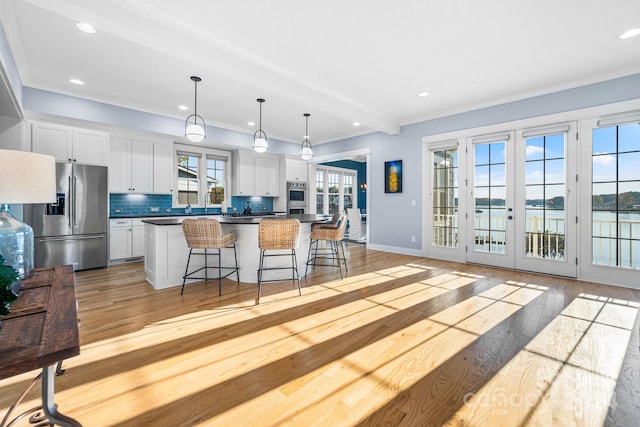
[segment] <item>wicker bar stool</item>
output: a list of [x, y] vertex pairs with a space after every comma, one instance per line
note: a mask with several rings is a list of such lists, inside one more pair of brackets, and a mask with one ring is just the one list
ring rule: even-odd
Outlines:
[[[237, 239], [235, 233], [223, 233], [219, 222], [214, 219], [185, 219], [182, 223], [182, 228], [187, 244], [190, 250], [182, 286], [181, 295], [183, 294], [185, 284], [187, 279], [201, 279], [208, 280], [208, 269], [218, 269], [218, 279], [219, 295], [222, 296], [222, 279], [227, 277], [235, 271], [238, 283], [240, 282], [239, 278], [236, 247], [235, 243]], [[231, 266], [228, 267], [222, 266], [221, 249], [225, 248], [233, 249], [235, 262], [235, 267]], [[200, 255], [204, 256], [205, 266], [198, 268], [189, 273], [189, 266], [192, 255]], [[208, 266], [208, 256], [218, 256], [218, 265]], [[204, 277], [194, 277], [193, 275], [202, 270], [205, 272]], [[223, 277], [222, 270], [229, 271]], [[218, 252], [209, 253], [208, 250], [213, 250]]]
[[311, 228], [312, 230], [317, 227], [325, 227], [328, 225], [337, 226], [339, 220], [341, 219], [342, 215], [339, 213], [334, 213], [330, 221], [331, 222], [321, 222], [313, 223], [311, 224]]
[[[307, 275], [309, 266], [325, 266], [338, 267], [340, 272], [341, 279], [343, 278], [342, 267], [344, 264], [345, 272], [348, 272], [347, 262], [343, 242], [347, 223], [347, 219], [345, 215], [339, 215], [339, 219], [335, 223], [317, 224], [311, 231], [311, 239], [305, 271], [305, 276]], [[317, 247], [320, 241], [326, 242], [329, 246], [321, 247]], [[331, 260], [331, 263], [322, 262], [319, 265], [318, 260]]]
[[[297, 266], [297, 262], [295, 249], [298, 245], [300, 230], [300, 222], [296, 219], [264, 219], [259, 223], [258, 235], [260, 254], [259, 267], [257, 272], [257, 276], [259, 287], [257, 302], [260, 300], [262, 287], [262, 283], [283, 281], [285, 279], [279, 279], [263, 280], [263, 272], [270, 270], [291, 270], [293, 283], [297, 282], [299, 293], [301, 296], [300, 278]], [[265, 259], [271, 257], [291, 257], [291, 266], [287, 266], [265, 267]]]

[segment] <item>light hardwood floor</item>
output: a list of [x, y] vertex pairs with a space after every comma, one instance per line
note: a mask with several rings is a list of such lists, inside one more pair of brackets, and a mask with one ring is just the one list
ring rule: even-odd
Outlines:
[[[81, 421], [85, 427], [104, 426], [429, 426], [452, 425], [479, 426], [636, 425], [640, 417], [640, 363], [638, 329], [639, 291], [525, 273], [366, 250], [362, 245], [348, 244], [349, 275], [340, 281], [336, 269], [318, 268], [303, 283], [302, 297], [290, 282], [266, 284], [260, 305], [254, 305], [258, 285], [223, 281], [223, 297], [218, 297], [217, 282], [188, 285], [182, 297], [178, 288], [155, 291], [146, 283], [142, 263], [76, 273], [82, 348], [80, 356], [64, 361], [67, 372], [56, 380], [56, 400], [62, 412]], [[0, 381], [0, 408], [5, 410], [36, 373]], [[33, 390], [22, 407], [35, 406], [38, 395]]]

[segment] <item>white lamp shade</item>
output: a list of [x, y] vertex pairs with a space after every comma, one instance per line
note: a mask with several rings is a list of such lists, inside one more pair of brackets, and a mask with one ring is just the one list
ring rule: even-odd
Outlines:
[[253, 149], [258, 153], [263, 153], [267, 151], [268, 145], [267, 140], [263, 138], [257, 138], [254, 140], [254, 144]]
[[56, 201], [56, 183], [55, 158], [51, 156], [35, 153], [10, 150], [0, 150], [0, 203], [4, 204], [25, 203], [52, 203]]
[[302, 146], [300, 153], [300, 157], [304, 160], [309, 160], [311, 159], [313, 155], [313, 151], [310, 147], [304, 146], [303, 148]]
[[198, 124], [190, 124], [186, 129], [185, 135], [190, 141], [195, 142], [200, 142], [204, 140], [205, 136], [205, 132], [203, 127]]

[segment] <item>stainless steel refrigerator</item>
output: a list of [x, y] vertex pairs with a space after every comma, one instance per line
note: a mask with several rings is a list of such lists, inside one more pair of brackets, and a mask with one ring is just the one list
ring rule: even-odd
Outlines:
[[72, 264], [75, 270], [81, 270], [108, 266], [108, 212], [107, 167], [66, 163], [56, 163], [57, 199], [56, 203], [25, 205], [25, 219], [34, 229], [34, 267], [45, 267]]

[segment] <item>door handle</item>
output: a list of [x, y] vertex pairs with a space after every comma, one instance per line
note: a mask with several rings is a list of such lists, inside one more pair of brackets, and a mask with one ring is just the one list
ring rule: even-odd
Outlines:
[[86, 240], [99, 239], [103, 239], [106, 237], [103, 235], [97, 235], [93, 236], [84, 236], [62, 237], [54, 237], [40, 238], [38, 241], [41, 243], [52, 242], [63, 241]]
[[73, 181], [73, 226], [77, 225], [77, 178], [74, 174]]
[[[68, 226], [71, 226], [72, 218], [72, 210], [70, 205], [68, 203], [67, 207], [68, 219]], [[72, 187], [71, 176], [68, 176], [68, 187], [67, 196], [70, 197], [72, 196]], [[70, 201], [69, 199], [68, 202]]]

